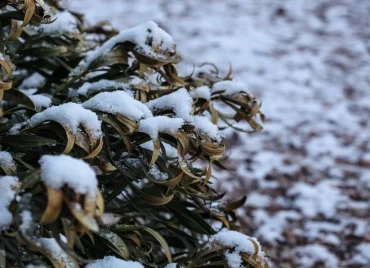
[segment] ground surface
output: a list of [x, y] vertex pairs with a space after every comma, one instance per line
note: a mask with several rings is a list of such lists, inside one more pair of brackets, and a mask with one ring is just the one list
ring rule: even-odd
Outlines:
[[246, 83], [254, 94], [263, 100], [262, 108], [268, 119], [263, 132], [251, 135], [227, 133], [232, 137], [232, 151], [228, 163], [237, 171], [232, 177], [221, 172], [217, 175], [223, 187], [232, 193], [245, 194], [249, 196], [245, 209], [241, 212], [247, 233], [259, 239], [277, 267], [369, 267], [370, 263], [370, 31], [370, 2], [365, 0], [317, 0], [313, 1], [297, 0], [230, 0], [196, 1], [108, 0], [102, 1], [72, 0], [69, 6], [86, 15], [91, 22], [109, 19], [118, 29], [124, 29], [149, 20], [155, 20], [174, 37], [186, 63], [210, 61], [227, 70], [229, 61], [233, 64], [235, 76]]

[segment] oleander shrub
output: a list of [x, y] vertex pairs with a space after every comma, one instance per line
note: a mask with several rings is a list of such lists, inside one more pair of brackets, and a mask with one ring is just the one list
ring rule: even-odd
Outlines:
[[106, 23], [90, 26], [85, 24], [81, 15], [67, 11], [55, 1], [27, 0], [1, 1], [0, 26], [0, 62], [1, 66], [0, 89], [1, 108], [0, 121], [0, 262], [2, 267], [177, 267], [268, 267], [266, 257], [255, 239], [239, 233], [239, 225], [235, 210], [244, 204], [245, 196], [230, 204], [223, 201], [224, 193], [217, 192], [212, 186], [212, 170], [216, 165], [223, 169], [222, 160], [226, 142], [217, 125], [232, 127], [237, 131], [246, 131], [234, 126], [239, 122], [248, 122], [251, 131], [261, 131], [260, 121], [265, 120], [257, 100], [247, 92], [244, 84], [232, 80], [231, 71], [222, 77], [215, 65], [207, 63], [198, 66], [188, 75], [180, 75], [175, 66], [180, 61], [173, 38], [152, 21], [118, 32]]

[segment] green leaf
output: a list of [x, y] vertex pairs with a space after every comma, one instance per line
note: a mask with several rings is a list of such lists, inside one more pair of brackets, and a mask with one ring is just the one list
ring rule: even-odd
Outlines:
[[0, 143], [2, 143], [13, 146], [20, 147], [35, 147], [49, 145], [56, 145], [57, 141], [50, 139], [34, 135], [18, 134], [20, 135], [12, 135], [1, 137], [0, 138]]
[[173, 211], [173, 212], [175, 216], [179, 221], [181, 223], [185, 226], [192, 231], [203, 234], [211, 235], [216, 233], [210, 225], [205, 221], [204, 221], [202, 217], [195, 213], [188, 210], [185, 205], [179, 202], [173, 203], [175, 202], [172, 202], [166, 205]]
[[243, 196], [242, 198], [234, 202], [231, 202], [225, 205], [226, 206], [222, 209], [225, 211], [232, 211], [244, 205], [247, 199], [247, 196]]
[[164, 250], [168, 261], [170, 263], [172, 263], [172, 257], [170, 249], [166, 241], [163, 237], [162, 235], [161, 235], [156, 231], [148, 227], [143, 226], [142, 229], [150, 234], [160, 243]]
[[128, 259], [130, 254], [128, 248], [122, 238], [117, 234], [109, 230], [105, 229], [100, 229], [100, 231], [99, 232], [95, 232], [95, 234], [104, 239], [115, 248], [112, 248], [115, 252], [123, 258], [127, 260]]
[[68, 49], [64, 46], [55, 46], [53, 47], [33, 47], [29, 49], [24, 50], [19, 53], [23, 54], [25, 56], [48, 57], [53, 56], [62, 56], [59, 54], [62, 54], [68, 51]]
[[25, 94], [18, 90], [15, 89], [12, 89], [4, 91], [4, 100], [11, 103], [12, 104], [17, 105], [22, 104], [34, 110], [35, 108], [35, 106], [31, 99]]
[[144, 192], [140, 190], [133, 185], [131, 183], [131, 187], [133, 191], [134, 192], [139, 196], [142, 201], [151, 205], [157, 206], [164, 205], [168, 203], [173, 199], [174, 195], [175, 194], [172, 194], [168, 196], [161, 197], [152, 195]]

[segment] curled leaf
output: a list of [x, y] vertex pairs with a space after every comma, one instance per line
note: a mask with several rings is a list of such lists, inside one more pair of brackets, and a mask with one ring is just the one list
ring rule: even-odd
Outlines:
[[41, 218], [40, 223], [43, 224], [47, 224], [51, 223], [57, 219], [61, 212], [63, 200], [63, 194], [62, 190], [58, 189], [54, 189], [46, 185], [48, 200], [47, 206]]

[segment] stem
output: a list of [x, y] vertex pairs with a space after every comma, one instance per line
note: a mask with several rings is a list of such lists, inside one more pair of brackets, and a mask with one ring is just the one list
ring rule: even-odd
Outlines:
[[57, 93], [66, 89], [67, 88], [77, 80], [89, 72], [86, 70], [82, 72], [78, 75], [69, 80], [61, 85], [56, 89], [55, 93]]

